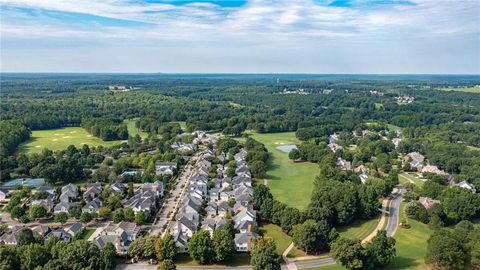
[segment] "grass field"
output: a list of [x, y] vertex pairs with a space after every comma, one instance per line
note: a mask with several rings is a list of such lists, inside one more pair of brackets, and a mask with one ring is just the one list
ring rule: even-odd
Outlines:
[[268, 185], [272, 193], [276, 199], [290, 206], [303, 210], [307, 207], [310, 201], [311, 194], [314, 179], [318, 172], [318, 168], [317, 164], [305, 162], [301, 162], [297, 163], [290, 160], [287, 153], [275, 148], [282, 145], [290, 145], [300, 143], [293, 132], [260, 134], [251, 132], [252, 137], [264, 144], [270, 153], [269, 166], [266, 177]]
[[142, 139], [147, 138], [149, 134], [143, 131], [142, 131], [135, 126], [136, 120], [134, 119], [131, 119], [123, 121], [127, 124], [127, 126], [129, 136], [134, 137], [138, 134]]
[[414, 181], [413, 182], [416, 186], [421, 187], [423, 186], [424, 182], [412, 173], [404, 173], [406, 172], [399, 174], [399, 181], [402, 183], [410, 182]]
[[70, 145], [75, 145], [76, 147], [80, 147], [84, 144], [88, 144], [90, 146], [97, 146], [102, 145], [108, 147], [119, 143], [123, 141], [104, 141], [99, 138], [93, 136], [84, 129], [80, 127], [68, 127], [64, 128], [45, 130], [38, 130], [32, 131], [31, 138], [26, 142], [20, 145], [20, 151], [24, 153], [36, 153], [40, 152], [45, 148], [52, 150], [62, 150], [66, 148]]
[[311, 268], [307, 268], [304, 270], [343, 270], [347, 269], [342, 266], [337, 264], [334, 265], [330, 265], [319, 267]]
[[[411, 229], [406, 229], [399, 226], [394, 237], [396, 240], [396, 245], [397, 255], [391, 264], [385, 269], [408, 269], [412, 270], [421, 269], [427, 269], [427, 267], [424, 263], [424, 258], [426, 253], [427, 241], [432, 232], [427, 225], [421, 223], [411, 219], [408, 219], [408, 223], [411, 225]], [[406, 203], [402, 202], [400, 208], [399, 222], [406, 219], [404, 209]]]
[[347, 237], [353, 239], [357, 239], [361, 240], [363, 239], [376, 229], [377, 225], [379, 221], [379, 217], [367, 220], [358, 220], [351, 224], [345, 227], [341, 227], [337, 229], [341, 236]]
[[480, 87], [465, 87], [463, 88], [438, 88], [435, 90], [450, 91], [456, 91], [465, 92], [476, 93], [480, 93]]

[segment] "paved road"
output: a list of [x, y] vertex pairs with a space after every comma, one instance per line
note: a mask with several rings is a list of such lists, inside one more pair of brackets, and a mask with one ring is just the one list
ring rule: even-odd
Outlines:
[[201, 153], [197, 152], [194, 156], [192, 156], [182, 172], [178, 178], [178, 180], [174, 188], [171, 190], [167, 199], [162, 206], [160, 210], [160, 216], [155, 223], [151, 228], [150, 234], [154, 234], [162, 235], [166, 230], [171, 220], [171, 217], [169, 217], [169, 213], [173, 213], [177, 208], [181, 198], [183, 194], [188, 187], [188, 182], [191, 177], [195, 171], [194, 165], [197, 161]]
[[395, 195], [390, 204], [389, 211], [389, 218], [388, 223], [386, 228], [387, 236], [390, 236], [389, 237], [394, 235], [397, 229], [398, 225], [398, 221], [400, 204], [403, 198], [403, 190], [402, 186], [398, 186], [398, 193]]

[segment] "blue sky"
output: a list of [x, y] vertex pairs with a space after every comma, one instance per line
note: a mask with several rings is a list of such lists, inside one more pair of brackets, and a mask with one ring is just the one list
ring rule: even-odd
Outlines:
[[4, 72], [132, 72], [201, 73], [208, 72], [231, 73], [445, 73], [480, 74], [480, 1], [474, 0], [236, 0], [109, 0], [96, 1], [75, 0], [0, 0], [1, 24], [1, 54], [0, 69]]

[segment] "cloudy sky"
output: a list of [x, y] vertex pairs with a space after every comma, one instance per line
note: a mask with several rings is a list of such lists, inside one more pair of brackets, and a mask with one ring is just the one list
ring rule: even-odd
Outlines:
[[480, 74], [480, 0], [217, 0], [177, 0], [0, 0], [1, 24], [1, 72], [135, 72], [198, 73], [446, 73]]

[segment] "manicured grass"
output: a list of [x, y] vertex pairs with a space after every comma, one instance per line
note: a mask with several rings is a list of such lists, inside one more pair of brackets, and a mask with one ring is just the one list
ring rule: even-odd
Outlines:
[[259, 228], [260, 232], [264, 235], [262, 236], [268, 236], [274, 239], [276, 244], [278, 254], [282, 254], [292, 242], [291, 237], [284, 233], [280, 227], [276, 225], [272, 224], [266, 224], [260, 227]]
[[466, 87], [464, 88], [438, 88], [435, 90], [450, 91], [456, 91], [465, 92], [476, 93], [480, 93], [480, 87]]
[[[221, 263], [207, 265], [208, 266], [225, 266], [234, 267], [241, 266], [250, 265], [250, 254], [248, 253], [237, 253], [230, 259], [223, 264], [219, 264]], [[206, 265], [202, 265], [197, 262], [190, 257], [188, 253], [186, 254], [177, 254], [174, 259], [175, 264], [179, 266], [194, 266], [192, 267], [201, 266], [206, 266]]]
[[187, 130], [186, 122], [184, 121], [174, 121], [171, 123], [178, 123], [183, 131], [186, 132]]
[[409, 180], [413, 181], [413, 182], [416, 186], [421, 187], [423, 186], [424, 182], [415, 175], [412, 173], [404, 173], [406, 172], [399, 174], [399, 181], [402, 183], [410, 182]]
[[398, 126], [391, 124], [387, 124], [387, 126], [390, 132], [391, 131], [398, 131], [402, 129]]
[[86, 228], [82, 234], [80, 238], [80, 239], [87, 240], [88, 240], [88, 239], [95, 231], [95, 229]]
[[337, 228], [337, 229], [341, 236], [343, 236], [348, 238], [362, 240], [375, 230], [379, 221], [380, 216], [377, 216], [379, 217], [367, 220], [358, 220], [354, 222], [354, 223], [344, 227]]
[[124, 121], [127, 125], [128, 132], [130, 137], [135, 137], [137, 134], [143, 139], [148, 137], [148, 133], [140, 130], [140, 129], [135, 126], [135, 124], [137, 120], [135, 119], [130, 119]]
[[[426, 253], [427, 241], [432, 232], [427, 225], [421, 223], [411, 219], [408, 219], [408, 224], [410, 224], [412, 228], [406, 229], [399, 226], [394, 237], [396, 240], [396, 245], [397, 255], [391, 264], [385, 269], [428, 269], [424, 262], [424, 258]], [[404, 211], [406, 203], [402, 202], [400, 207], [399, 220], [401, 222], [406, 219]]]
[[318, 173], [318, 164], [307, 162], [294, 162], [288, 158], [288, 153], [282, 151], [276, 148], [277, 146], [297, 144], [300, 143], [293, 132], [281, 133], [274, 133], [262, 134], [250, 132], [252, 137], [265, 145], [269, 152], [270, 156], [266, 178], [271, 191], [276, 199], [290, 206], [303, 210], [307, 207], [310, 201], [311, 194], [315, 177]]
[[24, 153], [38, 153], [47, 148], [51, 150], [61, 150], [65, 149], [70, 145], [74, 145], [78, 148], [87, 143], [90, 146], [97, 146], [102, 145], [107, 147], [124, 142], [122, 141], [105, 141], [90, 134], [84, 129], [80, 127], [67, 127], [63, 128], [46, 130], [38, 130], [32, 131], [31, 138], [20, 146], [20, 151]]

